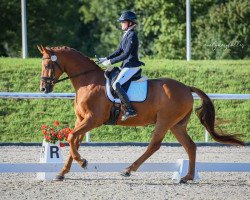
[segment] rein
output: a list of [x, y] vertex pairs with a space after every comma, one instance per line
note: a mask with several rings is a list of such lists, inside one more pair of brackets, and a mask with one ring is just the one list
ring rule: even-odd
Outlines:
[[59, 83], [57, 82], [61, 82], [72, 78], [78, 77], [78, 76], [86, 74], [96, 70], [98, 69], [94, 69], [89, 71], [84, 72], [71, 76], [66, 77], [55, 81], [54, 84]]
[[64, 72], [62, 68], [57, 61], [57, 56], [54, 54], [52, 54], [51, 57], [46, 57], [41, 59], [45, 60], [48, 59], [52, 61], [52, 67], [48, 67], [52, 69], [51, 77], [41, 77], [41, 79], [45, 81], [47, 83], [49, 83], [53, 85], [60, 82], [73, 78], [83, 75], [87, 74], [93, 71], [98, 70], [96, 69], [95, 69], [84, 72], [71, 76], [68, 76], [64, 78], [57, 80], [52, 76], [55, 76], [54, 71], [55, 71], [54, 62], [56, 65], [61, 71], [62, 72]]

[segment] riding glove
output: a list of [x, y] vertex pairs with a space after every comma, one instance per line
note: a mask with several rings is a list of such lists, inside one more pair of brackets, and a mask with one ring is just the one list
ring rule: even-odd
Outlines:
[[98, 58], [98, 60], [100, 64], [107, 60], [107, 58], [105, 57], [103, 58]]
[[111, 61], [110, 60], [106, 60], [101, 63], [104, 67], [105, 66], [111, 65]]

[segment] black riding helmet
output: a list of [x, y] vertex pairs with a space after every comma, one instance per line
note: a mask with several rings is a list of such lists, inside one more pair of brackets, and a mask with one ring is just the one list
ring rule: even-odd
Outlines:
[[136, 21], [137, 17], [135, 13], [131, 11], [124, 11], [120, 17], [119, 16], [118, 22], [129, 21], [133, 22], [134, 23], [138, 23]]

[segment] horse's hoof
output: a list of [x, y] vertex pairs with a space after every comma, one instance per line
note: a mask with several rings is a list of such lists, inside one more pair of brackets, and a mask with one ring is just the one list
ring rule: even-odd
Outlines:
[[55, 181], [63, 181], [65, 179], [64, 175], [61, 175], [60, 174], [56, 175], [56, 177], [52, 180]]
[[129, 177], [131, 174], [129, 171], [125, 170], [123, 171], [119, 174], [125, 177]]
[[187, 175], [187, 176], [181, 178], [179, 182], [179, 183], [183, 184], [184, 182], [184, 184], [188, 182], [189, 181], [193, 181], [194, 180], [193, 176], [191, 176]]
[[82, 168], [87, 169], [88, 161], [85, 159], [81, 160], [83, 161], [83, 164], [81, 166]]
[[179, 183], [182, 184], [186, 184], [187, 182], [187, 180], [185, 179], [180, 179]]

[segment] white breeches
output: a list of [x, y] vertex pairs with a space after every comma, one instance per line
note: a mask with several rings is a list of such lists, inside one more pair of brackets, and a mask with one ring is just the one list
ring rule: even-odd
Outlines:
[[113, 89], [116, 90], [116, 83], [118, 83], [119, 81], [120, 85], [121, 85], [125, 83], [135, 74], [140, 70], [140, 67], [126, 68], [126, 67], [122, 69], [115, 81], [112, 85]]

